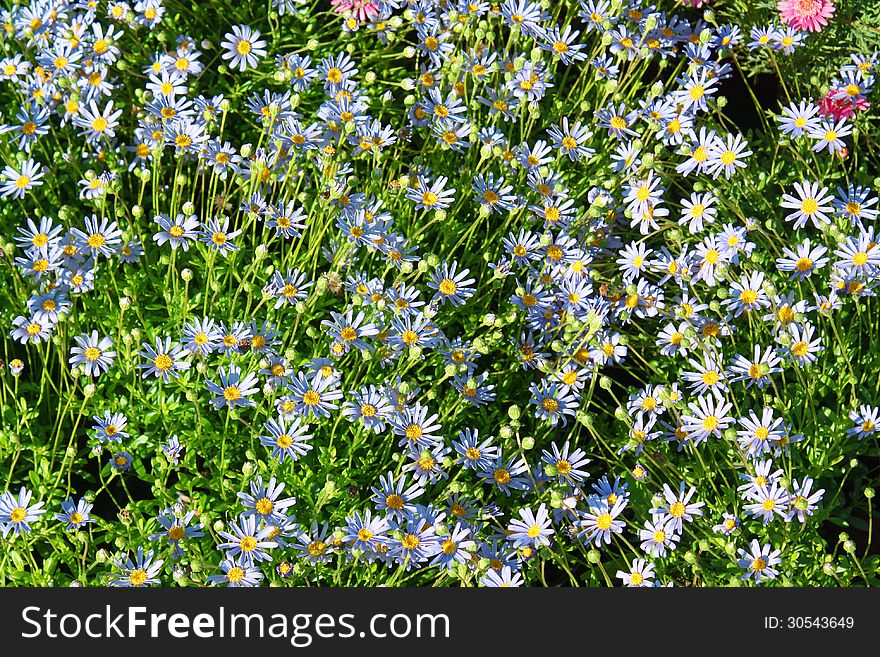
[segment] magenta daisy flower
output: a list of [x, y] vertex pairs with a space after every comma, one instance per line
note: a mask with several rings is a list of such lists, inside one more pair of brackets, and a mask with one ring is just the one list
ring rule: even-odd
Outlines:
[[828, 25], [828, 20], [833, 16], [835, 9], [833, 0], [781, 0], [777, 5], [777, 9], [783, 22], [800, 30], [812, 32], [818, 32]]
[[379, 3], [368, 0], [331, 0], [331, 4], [335, 13], [339, 14], [343, 14], [348, 10], [351, 14], [360, 23], [364, 23], [375, 18], [379, 13]]

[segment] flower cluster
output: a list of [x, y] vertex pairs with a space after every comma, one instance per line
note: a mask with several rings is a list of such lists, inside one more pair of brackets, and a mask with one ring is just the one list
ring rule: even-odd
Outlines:
[[[118, 587], [156, 584], [254, 586], [279, 580], [508, 586], [545, 582], [545, 564], [554, 564], [562, 583], [612, 583], [602, 562], [625, 587], [798, 580], [798, 554], [825, 549], [819, 528], [839, 503], [838, 461], [859, 456], [879, 434], [875, 383], [856, 361], [877, 342], [847, 325], [871, 326], [880, 269], [871, 147], [876, 131], [869, 122], [878, 53], [846, 52], [818, 84], [796, 75], [836, 13], [831, 0], [786, 0], [746, 21], [705, 0], [652, 3], [619, 0], [466, 2], [332, 1], [339, 34], [292, 42], [284, 29], [326, 20], [305, 4], [275, 0], [267, 21], [230, 24], [215, 43], [155, 0], [95, 3], [36, 0], [0, 12], [9, 40], [0, 43], [0, 95], [12, 110], [3, 113], [3, 249], [10, 260], [1, 319], [11, 355], [0, 401], [21, 410], [15, 432], [31, 432], [33, 460], [16, 442], [7, 482], [31, 482], [0, 497], [2, 536], [98, 533], [103, 571], [70, 570]], [[754, 128], [726, 113], [747, 63], [779, 77], [779, 93], [758, 105]], [[832, 577], [822, 565], [808, 575]], [[82, 416], [93, 419], [83, 440]]]

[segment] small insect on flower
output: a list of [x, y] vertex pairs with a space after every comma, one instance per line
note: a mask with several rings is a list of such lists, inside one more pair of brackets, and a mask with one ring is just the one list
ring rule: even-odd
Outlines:
[[71, 347], [71, 356], [69, 360], [71, 367], [83, 366], [87, 376], [95, 377], [108, 370], [115, 360], [116, 352], [112, 350], [113, 342], [111, 338], [107, 336], [99, 339], [97, 330], [90, 333], [73, 337], [77, 345]]

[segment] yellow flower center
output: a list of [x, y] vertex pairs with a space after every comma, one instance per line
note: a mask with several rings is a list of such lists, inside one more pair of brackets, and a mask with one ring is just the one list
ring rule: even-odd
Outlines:
[[598, 515], [596, 520], [596, 524], [597, 528], [603, 531], [607, 530], [611, 527], [612, 523], [612, 517], [608, 512]]
[[455, 282], [449, 279], [443, 279], [438, 286], [441, 293], [448, 295], [454, 295], [457, 290], [457, 286]]
[[148, 577], [146, 571], [142, 569], [136, 569], [130, 573], [128, 578], [130, 582], [134, 586], [141, 586], [147, 581]]
[[807, 215], [811, 215], [817, 212], [819, 207], [818, 203], [815, 199], [811, 198], [807, 198], [802, 201], [801, 208], [802, 212]]

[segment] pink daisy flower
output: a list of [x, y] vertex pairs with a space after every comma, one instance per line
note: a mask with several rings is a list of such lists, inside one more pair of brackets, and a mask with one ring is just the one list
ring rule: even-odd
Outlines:
[[857, 111], [864, 111], [871, 106], [865, 98], [854, 98], [856, 99], [845, 98], [835, 99], [834, 96], [840, 91], [836, 89], [831, 89], [819, 102], [820, 109], [819, 114], [824, 117], [833, 117], [835, 121], [853, 117]]
[[777, 6], [781, 19], [790, 26], [803, 31], [819, 32], [827, 25], [835, 10], [833, 0], [781, 0]]
[[705, 5], [708, 5], [712, 0], [679, 0], [681, 5], [696, 8], [700, 8]]
[[378, 3], [370, 0], [331, 0], [331, 4], [335, 13], [342, 14], [347, 11], [350, 11], [352, 16], [357, 19], [359, 23], [364, 23], [375, 18], [379, 14]]

